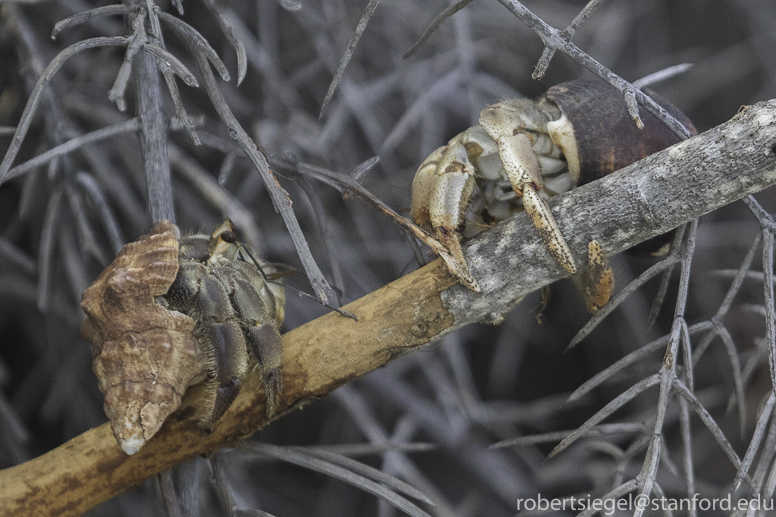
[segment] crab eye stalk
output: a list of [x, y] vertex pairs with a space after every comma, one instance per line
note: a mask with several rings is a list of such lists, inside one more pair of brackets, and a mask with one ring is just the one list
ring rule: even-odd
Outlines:
[[209, 261], [214, 262], [223, 257], [229, 260], [233, 260], [239, 246], [236, 245], [237, 242], [232, 221], [227, 217], [213, 232], [210, 237], [208, 249], [211, 256]]
[[224, 241], [230, 244], [234, 244], [236, 242], [236, 238], [235, 234], [231, 231], [227, 230], [228, 231], [225, 231], [220, 234], [220, 238]]

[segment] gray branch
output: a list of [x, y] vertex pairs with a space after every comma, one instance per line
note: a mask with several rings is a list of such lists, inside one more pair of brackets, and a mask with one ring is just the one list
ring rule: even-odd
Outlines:
[[164, 218], [175, 222], [171, 178], [167, 147], [166, 124], [161, 101], [161, 90], [156, 65], [156, 58], [146, 53], [141, 53], [133, 60], [136, 77], [138, 104], [137, 108], [139, 117], [142, 122], [140, 138], [147, 181], [149, 210], [151, 219], [154, 224]]
[[[589, 239], [596, 238], [608, 254], [613, 255], [649, 238], [666, 232], [715, 209], [776, 184], [776, 99], [746, 108], [728, 122], [623, 169], [607, 177], [552, 199], [549, 205], [579, 265], [585, 264]], [[521, 213], [472, 239], [465, 248], [465, 257], [483, 293], [477, 294], [459, 285], [447, 289], [441, 296], [445, 305], [455, 318], [455, 323], [449, 330], [477, 321], [497, 321], [519, 299], [544, 285], [568, 275], [553, 259], [534, 230], [526, 214]]]

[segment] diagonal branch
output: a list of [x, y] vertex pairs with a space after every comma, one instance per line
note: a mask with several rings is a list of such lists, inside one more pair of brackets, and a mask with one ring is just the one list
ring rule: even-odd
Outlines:
[[[331, 313], [284, 334], [283, 363], [284, 390], [279, 403], [279, 413], [301, 406], [470, 322], [497, 319], [521, 296], [566, 275], [549, 254], [524, 212], [475, 238], [466, 245], [466, 255], [483, 292], [478, 294], [456, 284], [439, 259], [346, 306], [358, 316], [358, 322]], [[608, 177], [552, 199], [550, 205], [578, 261], [584, 258], [590, 236], [595, 236], [609, 254], [616, 253], [713, 210], [776, 183], [776, 100], [747, 108], [725, 124], [650, 157]], [[160, 432], [140, 451], [129, 458], [118, 447], [107, 424], [91, 430], [35, 460], [0, 472], [0, 515], [78, 515], [153, 475], [196, 455], [212, 453], [222, 446], [234, 443], [266, 424], [260, 374], [246, 378], [239, 398], [207, 436], [200, 433], [189, 406], [196, 393], [188, 393], [181, 410], [170, 417]]]
[[565, 33], [550, 26], [538, 17], [517, 0], [497, 0], [505, 7], [522, 21], [540, 37], [547, 48], [561, 51], [610, 84], [623, 94], [630, 113], [637, 125], [641, 128], [641, 122], [638, 116], [636, 101], [648, 111], [664, 123], [680, 138], [684, 139], [690, 137], [690, 132], [663, 108], [647, 95], [617, 75], [569, 41]]
[[[590, 0], [586, 6], [578, 13], [566, 29], [562, 33], [566, 39], [570, 41], [581, 24], [600, 7], [604, 0]], [[550, 46], [546, 46], [538, 62], [531, 77], [536, 80], [541, 80], [544, 76], [555, 53], [556, 49]]]

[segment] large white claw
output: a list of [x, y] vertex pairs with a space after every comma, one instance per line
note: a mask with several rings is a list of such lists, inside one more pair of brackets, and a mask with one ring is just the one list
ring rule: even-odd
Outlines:
[[465, 216], [465, 211], [474, 186], [473, 167], [467, 155], [468, 151], [458, 134], [447, 146], [443, 146], [434, 151], [419, 167], [412, 185], [412, 197], [411, 214], [413, 221], [427, 231], [432, 231], [436, 240], [429, 244], [435, 253], [441, 256], [451, 273], [459, 279], [464, 286], [478, 293], [480, 288], [470, 273], [460, 246], [460, 235], [457, 230]]
[[437, 166], [448, 146], [441, 146], [425, 159], [418, 169], [412, 184], [411, 209], [411, 216], [414, 222], [427, 230], [431, 227], [430, 212], [430, 204], [432, 193], [436, 179], [436, 172]]
[[525, 186], [523, 193], [523, 203], [526, 210], [532, 218], [533, 223], [541, 237], [548, 247], [553, 256], [565, 270], [572, 274], [576, 274], [576, 268], [575, 263], [569, 248], [558, 227], [547, 204], [541, 199], [536, 191], [529, 186]]
[[449, 145], [440, 159], [435, 172], [435, 180], [430, 192], [429, 215], [436, 237], [449, 252], [450, 257], [443, 257], [451, 271], [455, 275], [470, 289], [479, 292], [479, 287], [469, 271], [460, 246], [460, 236], [458, 229], [465, 219], [469, 201], [474, 187], [474, 169], [469, 159], [464, 144], [459, 141]]
[[435, 182], [431, 192], [430, 211], [430, 217], [434, 228], [444, 227], [454, 232], [465, 218], [466, 209], [474, 187], [473, 167], [468, 158], [465, 146], [458, 142], [449, 146], [437, 166], [435, 174]]

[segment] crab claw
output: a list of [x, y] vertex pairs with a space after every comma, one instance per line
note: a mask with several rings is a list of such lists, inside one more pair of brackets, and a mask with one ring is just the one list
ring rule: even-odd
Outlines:
[[460, 235], [445, 233], [438, 231], [435, 236], [445, 249], [441, 250], [435, 250], [441, 257], [445, 263], [449, 271], [467, 288], [475, 292], [481, 292], [480, 287], [469, 270], [460, 245]]
[[576, 274], [576, 267], [571, 252], [556, 223], [547, 204], [540, 198], [538, 194], [531, 186], [526, 186], [523, 192], [523, 205], [531, 217], [534, 225], [553, 256], [562, 267], [571, 274]]
[[430, 244], [433, 250], [442, 257], [450, 272], [460, 280], [462, 284], [475, 292], [479, 292], [479, 287], [468, 268], [460, 246], [461, 234], [457, 231], [465, 219], [468, 202], [474, 187], [474, 168], [469, 159], [465, 145], [455, 138], [449, 145], [438, 148], [421, 164], [413, 182], [411, 214], [413, 220], [427, 232], [432, 232], [438, 243]]
[[460, 142], [455, 142], [448, 147], [439, 160], [434, 175], [434, 181], [430, 196], [429, 213], [432, 226], [435, 231], [435, 235], [440, 242], [449, 252], [455, 264], [446, 259], [448, 266], [452, 266], [451, 271], [469, 288], [478, 292], [479, 288], [468, 269], [460, 245], [461, 234], [457, 230], [465, 219], [468, 202], [474, 187], [474, 169], [468, 157], [465, 146]]
[[469, 160], [465, 147], [462, 143], [458, 142], [449, 146], [442, 156], [435, 171], [435, 182], [431, 194], [431, 199], [429, 208], [431, 221], [434, 228], [450, 233], [456, 232], [458, 227], [463, 221], [474, 186], [473, 166]]
[[499, 151], [499, 155], [506, 175], [513, 187], [525, 185], [535, 185], [536, 190], [543, 190], [544, 184], [536, 156], [532, 149], [530, 141], [525, 134], [519, 133], [517, 134], [498, 138], [497, 142]]

